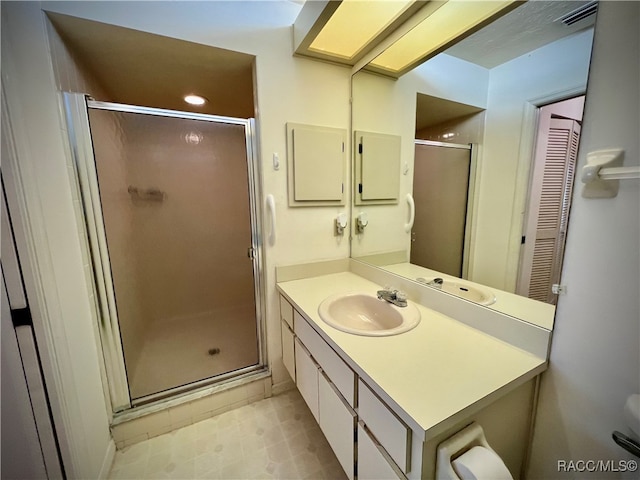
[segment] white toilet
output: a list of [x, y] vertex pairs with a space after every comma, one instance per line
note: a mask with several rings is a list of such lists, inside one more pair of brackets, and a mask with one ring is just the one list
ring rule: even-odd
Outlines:
[[487, 441], [481, 426], [474, 422], [439, 445], [437, 450], [436, 473], [436, 480], [513, 480], [513, 477], [500, 457], [490, 446]]

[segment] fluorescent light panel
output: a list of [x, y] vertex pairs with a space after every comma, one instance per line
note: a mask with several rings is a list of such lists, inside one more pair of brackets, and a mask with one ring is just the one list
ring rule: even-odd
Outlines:
[[334, 13], [308, 48], [314, 51], [333, 55], [348, 59], [352, 58], [357, 54], [408, 8], [413, 4], [415, 0], [343, 0]]
[[372, 66], [396, 73], [400, 72], [426, 56], [442, 47], [474, 27], [480, 24], [513, 3], [516, 0], [489, 1], [481, 0], [449, 0], [443, 5], [383, 52], [371, 62]]

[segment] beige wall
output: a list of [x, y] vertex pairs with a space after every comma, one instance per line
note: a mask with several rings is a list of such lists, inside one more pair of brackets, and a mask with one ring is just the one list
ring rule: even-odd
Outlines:
[[[610, 436], [613, 430], [629, 433], [623, 409], [628, 395], [640, 392], [640, 304], [638, 298], [640, 286], [640, 180], [621, 180], [618, 197], [607, 199], [582, 198], [582, 184], [578, 178], [573, 190], [562, 279], [568, 293], [559, 297], [550, 357], [550, 369], [543, 375], [528, 479], [638, 479], [638, 471], [558, 472], [558, 460], [612, 460], [617, 467], [619, 460], [639, 460], [615, 444]], [[576, 171], [580, 173], [589, 152], [612, 147], [625, 149], [624, 166], [640, 166], [640, 145], [638, 139], [640, 128], [640, 2], [599, 2], [591, 71]], [[593, 279], [611, 279], [613, 282], [598, 282]]]

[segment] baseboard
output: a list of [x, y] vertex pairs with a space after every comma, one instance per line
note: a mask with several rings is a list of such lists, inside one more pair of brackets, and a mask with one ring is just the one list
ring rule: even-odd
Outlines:
[[116, 449], [115, 443], [113, 439], [110, 439], [107, 448], [102, 466], [100, 470], [98, 478], [101, 479], [107, 479], [109, 475], [113, 462], [115, 457]]
[[272, 390], [271, 391], [272, 395], [278, 395], [287, 391], [291, 390], [295, 388], [295, 383], [291, 380], [286, 380], [288, 381], [281, 382], [272, 386]]

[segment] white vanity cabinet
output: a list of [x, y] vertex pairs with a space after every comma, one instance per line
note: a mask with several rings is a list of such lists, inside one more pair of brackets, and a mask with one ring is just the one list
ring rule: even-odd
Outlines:
[[[319, 335], [298, 312], [294, 310], [285, 298], [281, 296], [280, 303], [283, 350], [283, 362], [294, 379], [297, 387], [323, 432], [349, 479], [355, 479], [355, 432], [357, 417], [354, 409], [355, 399], [356, 375], [337, 354]], [[294, 360], [294, 366], [288, 365], [291, 354]], [[293, 331], [289, 330], [289, 319], [292, 319]]]
[[[438, 448], [444, 442], [474, 422], [481, 426], [488, 442], [500, 457], [516, 480], [525, 464], [539, 374], [547, 368], [545, 358], [506, 342], [425, 307], [421, 311], [422, 323], [410, 332], [401, 336], [378, 338], [344, 334], [330, 327], [319, 318], [318, 307], [322, 299], [341, 291], [374, 291], [379, 285], [350, 272], [341, 273], [278, 282], [278, 290], [282, 294], [281, 307], [283, 329], [283, 339], [289, 346], [283, 348], [283, 353], [293, 345], [296, 385], [313, 412], [324, 434], [349, 478], [364, 480], [384, 479], [417, 480], [436, 478]], [[540, 337], [532, 338], [530, 343], [534, 351]], [[489, 318], [503, 321], [502, 315]]]
[[285, 298], [281, 296], [280, 303], [283, 350], [283, 362], [294, 379], [298, 390], [310, 409], [348, 477], [354, 480], [357, 470], [359, 479], [392, 478], [406, 479], [403, 473], [409, 471], [410, 431], [366, 385], [299, 312], [295, 310]]
[[358, 422], [357, 434], [358, 480], [378, 480], [407, 479], [397, 467], [384, 448], [364, 425], [362, 422]]
[[295, 340], [295, 361], [297, 374], [296, 377], [296, 384], [299, 391], [318, 423], [319, 421], [318, 381], [319, 373], [319, 368], [307, 350], [297, 337]]
[[354, 462], [354, 445], [356, 421], [356, 414], [350, 407], [335, 386], [324, 373], [320, 371], [319, 380], [319, 421], [320, 427], [332, 448], [339, 462], [349, 478], [353, 479], [355, 475]]
[[383, 401], [379, 399], [363, 381], [359, 379], [358, 386], [358, 413], [359, 419], [367, 428], [377, 440], [379, 444], [402, 472], [408, 473], [410, 469], [411, 431], [392, 411]]
[[294, 329], [293, 308], [284, 297], [280, 297], [281, 336], [282, 348], [282, 359], [284, 365], [294, 382], [296, 381], [296, 372], [295, 367], [296, 363], [295, 359], [294, 336], [293, 327]]
[[296, 335], [305, 346], [316, 361], [324, 371], [350, 406], [355, 407], [355, 393], [356, 375], [340, 357], [320, 336], [300, 314], [294, 310], [294, 330]]

